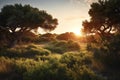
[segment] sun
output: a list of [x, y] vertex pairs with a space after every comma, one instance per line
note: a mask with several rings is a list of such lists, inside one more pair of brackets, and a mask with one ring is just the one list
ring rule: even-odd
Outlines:
[[77, 36], [82, 36], [82, 33], [80, 29], [77, 29], [73, 31]]

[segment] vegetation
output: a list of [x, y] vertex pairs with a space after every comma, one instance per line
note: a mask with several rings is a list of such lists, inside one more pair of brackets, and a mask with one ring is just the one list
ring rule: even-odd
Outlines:
[[120, 1], [118, 0], [98, 0], [98, 2], [94, 3], [91, 4], [91, 9], [89, 10], [89, 14], [91, 18], [90, 21], [85, 20], [83, 23], [84, 29], [83, 31], [87, 33], [96, 33], [101, 35], [102, 36], [108, 36], [109, 38], [110, 34], [117, 33], [115, 32], [119, 33], [119, 27], [120, 23], [119, 19], [120, 15], [119, 16], [120, 10], [118, 6], [120, 6]]
[[89, 37], [92, 36], [92, 41], [87, 43], [88, 44], [87, 47], [86, 47], [89, 52], [93, 53], [93, 68], [102, 75], [107, 77], [107, 80], [119, 80], [120, 78], [118, 75], [120, 75], [119, 70], [120, 72], [120, 69], [117, 67], [120, 67], [119, 62], [120, 64], [120, 54], [119, 56], [120, 49], [119, 45], [120, 41], [119, 24], [120, 24], [119, 19], [119, 15], [120, 11], [117, 6], [119, 6], [120, 5], [120, 1], [118, 0], [98, 0], [100, 1], [91, 4], [91, 9], [89, 10], [89, 14], [91, 17], [90, 21], [84, 21], [83, 24], [84, 28], [83, 30], [87, 35], [85, 36]]
[[73, 40], [77, 39], [74, 33], [72, 32], [67, 32], [62, 34], [61, 34], [56, 37], [58, 40], [64, 40], [68, 41], [69, 40]]
[[45, 11], [44, 10], [40, 10], [36, 8], [34, 8], [29, 5], [24, 5], [24, 6], [20, 4], [16, 4], [14, 5], [7, 5], [2, 8], [0, 14], [0, 34], [4, 34], [5, 35], [0, 35], [0, 38], [6, 40], [10, 42], [10, 46], [14, 45], [18, 40], [21, 40], [22, 36], [26, 34], [23, 33], [30, 32], [32, 29], [33, 31], [34, 29], [35, 33], [38, 28], [39, 27], [40, 27], [46, 31], [51, 31], [55, 29], [57, 24], [58, 24], [57, 19], [52, 17], [52, 16]]
[[72, 51], [80, 51], [80, 46], [77, 42], [71, 41], [55, 41], [51, 42], [47, 47], [46, 45], [46, 49], [47, 49], [53, 52], [54, 53], [62, 53]]
[[38, 42], [48, 42], [56, 40], [56, 36], [58, 36], [56, 34], [46, 33], [41, 35], [40, 34]]
[[119, 70], [120, 72], [119, 66], [120, 68], [120, 52], [119, 54], [120, 49], [119, 45], [120, 41], [120, 37], [119, 37], [120, 35], [116, 35], [114, 36], [113, 36], [111, 40], [108, 42], [107, 40], [103, 42], [104, 41], [101, 41], [97, 43], [88, 43], [87, 48], [88, 51], [93, 53], [93, 68], [99, 72], [103, 75], [107, 77], [108, 79], [109, 80], [118, 80], [120, 79], [119, 74], [120, 76]]
[[[40, 34], [38, 35], [32, 32], [31, 31], [31, 30], [35, 30], [39, 27], [50, 31], [55, 29], [57, 24], [57, 19], [55, 19], [50, 15], [44, 11], [41, 11], [36, 8], [31, 7], [30, 5], [26, 5], [22, 6], [21, 4], [9, 5], [4, 6], [1, 11], [0, 14], [0, 44], [2, 44], [0, 47], [0, 80], [120, 80], [120, 68], [119, 70], [120, 64], [120, 39], [119, 26], [120, 28], [119, 16], [120, 10], [118, 6], [120, 5], [120, 1], [118, 0], [99, 0], [99, 1], [91, 4], [91, 9], [90, 7], [89, 13], [91, 17], [90, 21], [84, 21], [83, 24], [84, 28], [83, 31], [84, 31], [86, 35], [80, 38], [79, 38], [72, 33], [70, 32], [59, 34], [50, 34], [52, 33]], [[21, 43], [17, 43], [13, 46], [8, 47], [10, 42], [13, 40], [20, 40]]]
[[[0, 58], [0, 62], [2, 66], [0, 66], [0, 72], [1, 76], [0, 79], [5, 80], [5, 79], [14, 80], [37, 80], [41, 79], [46, 80], [52, 79], [53, 80], [59, 79], [57, 80], [81, 80], [79, 79], [85, 80], [89, 80], [87, 79], [94, 80], [103, 80], [101, 76], [96, 75], [94, 71], [90, 68], [91, 62], [89, 56], [86, 55], [82, 53], [76, 52], [78, 53], [71, 52], [70, 53], [66, 53], [59, 58], [53, 58], [49, 56], [49, 59], [43, 60], [39, 59], [19, 58], [8, 58], [2, 57]], [[7, 76], [9, 77], [6, 77]]]
[[0, 56], [6, 56], [10, 58], [21, 57], [29, 58], [30, 56], [30, 58], [33, 57], [37, 56], [38, 55], [42, 55], [40, 56], [46, 55], [46, 56], [52, 53], [48, 50], [41, 47], [37, 47], [36, 45], [30, 44], [31, 45], [27, 45], [17, 46], [13, 48], [2, 49], [0, 52], [1, 53]]

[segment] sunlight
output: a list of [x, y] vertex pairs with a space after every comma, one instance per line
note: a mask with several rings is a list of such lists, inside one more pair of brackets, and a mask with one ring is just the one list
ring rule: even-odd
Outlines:
[[75, 29], [73, 32], [76, 34], [74, 35], [81, 36], [82, 36], [82, 33], [80, 29]]

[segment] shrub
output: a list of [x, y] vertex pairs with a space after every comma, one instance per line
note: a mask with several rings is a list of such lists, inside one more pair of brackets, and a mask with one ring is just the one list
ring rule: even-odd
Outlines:
[[[5, 76], [0, 77], [1, 80], [101, 80], [103, 79], [96, 74], [94, 72], [90, 67], [91, 63], [90, 58], [89, 56], [83, 53], [79, 53], [69, 52], [70, 53], [66, 53], [60, 58], [44, 56], [44, 58], [47, 57], [47, 59], [45, 60], [38, 59], [40, 60], [25, 58], [14, 59], [4, 58], [0, 58], [0, 63], [2, 63], [3, 68], [1, 70], [5, 69], [3, 65], [6, 65], [5, 68], [6, 71], [5, 74], [0, 74]], [[42, 57], [41, 55], [40, 58]]]
[[90, 56], [83, 53], [79, 53], [69, 52], [70, 53], [65, 53], [62, 57], [60, 61], [62, 63], [66, 65], [69, 76], [73, 77], [72, 78], [72, 80], [102, 80], [105, 78], [101, 78], [103, 77], [97, 75], [91, 68], [91, 57]]
[[111, 68], [119, 68], [120, 66], [119, 62], [120, 64], [120, 45], [119, 47], [120, 43], [120, 39], [118, 35], [115, 36], [113, 36], [113, 38], [111, 40], [107, 41], [103, 41], [100, 45], [96, 44], [96, 45], [98, 45], [99, 46], [94, 46], [95, 44], [93, 45], [91, 45], [91, 50], [94, 54], [94, 59], [100, 62], [105, 66]]
[[41, 47], [38, 47], [30, 45], [31, 46], [26, 47], [26, 52], [24, 53], [28, 54], [39, 55], [43, 56], [44, 55], [48, 56], [46, 55], [49, 55], [51, 52], [50, 51]]
[[3, 50], [0, 51], [0, 56], [4, 56], [12, 58], [19, 57], [26, 57], [31, 58], [37, 55], [44, 56], [45, 55], [46, 56], [50, 54], [51, 52], [48, 50], [41, 47], [39, 47], [35, 45], [29, 45], [25, 46], [19, 46], [12, 48], [10, 48]]
[[41, 35], [40, 34], [38, 42], [50, 42], [54, 40], [56, 40], [56, 34], [46, 33]]
[[82, 65], [90, 65], [91, 63], [91, 57], [90, 56], [85, 54], [86, 53], [74, 52], [66, 52], [68, 53], [64, 53], [62, 56], [60, 61], [63, 63], [66, 63], [67, 65], [67, 67], [72, 68], [75, 64]]
[[72, 51], [80, 51], [80, 47], [78, 43], [73, 41], [56, 41], [51, 43], [45, 48], [53, 52], [58, 53], [62, 53]]
[[56, 39], [61, 40], [69, 41], [70, 40], [77, 40], [77, 39], [76, 35], [72, 32], [65, 32], [67, 33], [63, 33], [57, 36]]
[[22, 80], [22, 74], [19, 74], [17, 71], [16, 73], [16, 69], [15, 60], [13, 59], [6, 58], [4, 57], [0, 57], [0, 66], [1, 64], [0, 69], [0, 80]]
[[23, 76], [26, 72], [31, 70], [32, 69], [37, 67], [35, 66], [38, 66], [42, 64], [44, 62], [40, 60], [38, 61], [37, 61], [33, 59], [28, 59], [24, 58], [18, 59], [13, 59], [2, 57], [0, 57], [0, 66], [1, 64], [0, 69], [0, 80], [23, 80]]
[[[92, 43], [89, 47], [88, 45], [90, 51], [92, 51], [94, 55], [94, 63], [97, 65], [101, 65], [99, 66], [93, 66], [97, 69], [95, 70], [99, 70], [99, 72], [102, 72], [100, 73], [108, 77], [108, 80], [119, 80], [120, 78], [118, 75], [120, 75], [119, 71], [120, 72], [119, 66], [120, 68], [120, 45], [119, 47], [120, 43], [120, 35], [115, 35], [113, 36], [112, 37], [112, 38], [108, 40], [108, 39], [103, 40], [105, 41], [101, 41], [101, 43], [97, 43], [93, 45]], [[104, 67], [101, 69], [100, 69], [101, 67], [100, 66]], [[96, 45], [98, 46], [95, 46]]]
[[42, 79], [43, 80], [70, 80], [70, 79], [66, 74], [66, 70], [65, 66], [59, 63], [58, 60], [54, 59], [50, 59], [48, 62], [42, 64], [42, 65], [35, 67], [37, 68], [32, 69], [24, 74], [24, 80], [38, 80]]

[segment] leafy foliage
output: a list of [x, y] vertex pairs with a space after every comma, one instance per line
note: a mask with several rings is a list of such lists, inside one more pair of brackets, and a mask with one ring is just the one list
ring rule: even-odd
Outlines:
[[55, 29], [58, 23], [56, 18], [53, 18], [50, 14], [49, 15], [46, 11], [37, 9], [37, 8], [32, 7], [29, 5], [24, 5], [24, 6], [20, 4], [17, 4], [13, 5], [7, 5], [2, 8], [0, 14], [0, 33], [4, 33], [4, 35], [1, 35], [1, 38], [5, 40], [10, 39], [7, 41], [13, 42], [17, 40], [21, 40], [21, 39], [26, 32], [31, 32], [29, 31], [34, 30], [35, 33], [36, 31], [38, 28], [39, 27], [40, 27], [46, 31], [51, 31]]
[[110, 42], [107, 42], [107, 41], [103, 43], [102, 43], [101, 47], [100, 44], [98, 48], [93, 47], [94, 49], [93, 48], [94, 53], [95, 57], [94, 55], [95, 59], [99, 60], [105, 65], [108, 67], [116, 67], [116, 68], [120, 66], [119, 64], [120, 60], [120, 56], [119, 58], [120, 52], [119, 54], [120, 49], [119, 45], [120, 41], [119, 35], [116, 35], [115, 37], [114, 35]]
[[77, 42], [71, 41], [54, 41], [52, 42], [45, 48], [53, 52], [58, 53], [62, 53], [72, 51], [80, 51], [80, 46]]
[[120, 20], [119, 22], [120, 14], [119, 16], [120, 10], [118, 6], [120, 6], [120, 1], [118, 0], [98, 0], [100, 1], [91, 4], [91, 9], [89, 10], [89, 14], [91, 18], [90, 21], [85, 20], [83, 23], [84, 28], [83, 32], [84, 30], [84, 32], [89, 34], [90, 33], [97, 33], [101, 35], [102, 36], [108, 36], [109, 38], [110, 34], [117, 32], [119, 33], [120, 25], [119, 27], [120, 23]]
[[[90, 57], [88, 60], [87, 58], [89, 57], [82, 57], [86, 55], [77, 53], [72, 52], [74, 53], [65, 53], [60, 60], [60, 62], [58, 59], [54, 59], [54, 58], [49, 60], [49, 61], [44, 63], [41, 65], [37, 66], [37, 67], [32, 69], [26, 73], [25, 72], [25, 76], [24, 79], [27, 80], [34, 80], [34, 79], [38, 80], [40, 79], [47, 80], [51, 79], [54, 80], [58, 79], [57, 80], [82, 80], [80, 79], [85, 80], [103, 80], [103, 79], [96, 75], [94, 73], [88, 66], [88, 64]], [[72, 66], [67, 66], [70, 65]]]
[[46, 33], [47, 34], [43, 34], [39, 36], [39, 42], [47, 42], [54, 41], [56, 38], [56, 34]]
[[0, 56], [6, 56], [12, 58], [18, 57], [22, 57], [31, 58], [37, 56], [35, 55], [46, 56], [52, 53], [48, 50], [40, 47], [37, 47], [37, 46], [30, 44], [32, 45], [24, 46], [18, 46], [17, 48], [17, 46], [14, 48], [8, 48], [0, 51]]
[[[14, 80], [37, 80], [41, 79], [46, 80], [52, 79], [53, 80], [81, 80], [79, 79], [86, 80], [103, 80], [103, 78], [95, 73], [92, 69], [91, 66], [92, 65], [91, 60], [92, 57], [85, 53], [73, 52], [69, 52], [62, 55], [59, 56], [61, 57], [56, 57], [55, 54], [51, 55], [41, 56], [43, 55], [39, 55], [33, 56], [32, 54], [32, 58], [26, 57], [25, 58], [26, 54], [25, 53], [24, 57], [17, 57], [13, 55], [12, 56], [14, 57], [9, 58], [9, 55], [2, 55], [2, 57], [0, 57], [0, 64], [3, 66], [0, 66], [0, 74], [0, 79], [5, 80], [5, 79]], [[34, 45], [30, 45], [28, 46], [23, 48], [26, 49], [27, 47], [27, 51], [29, 51], [29, 49], [36, 49], [36, 46]], [[21, 54], [18, 47], [15, 52], [15, 50], [12, 52], [16, 53]], [[39, 52], [35, 52], [38, 54], [39, 54]], [[31, 53], [34, 54], [36, 53]], [[21, 49], [23, 49], [22, 47]], [[18, 49], [18, 53], [17, 51]], [[9, 77], [6, 77], [7, 76]]]

